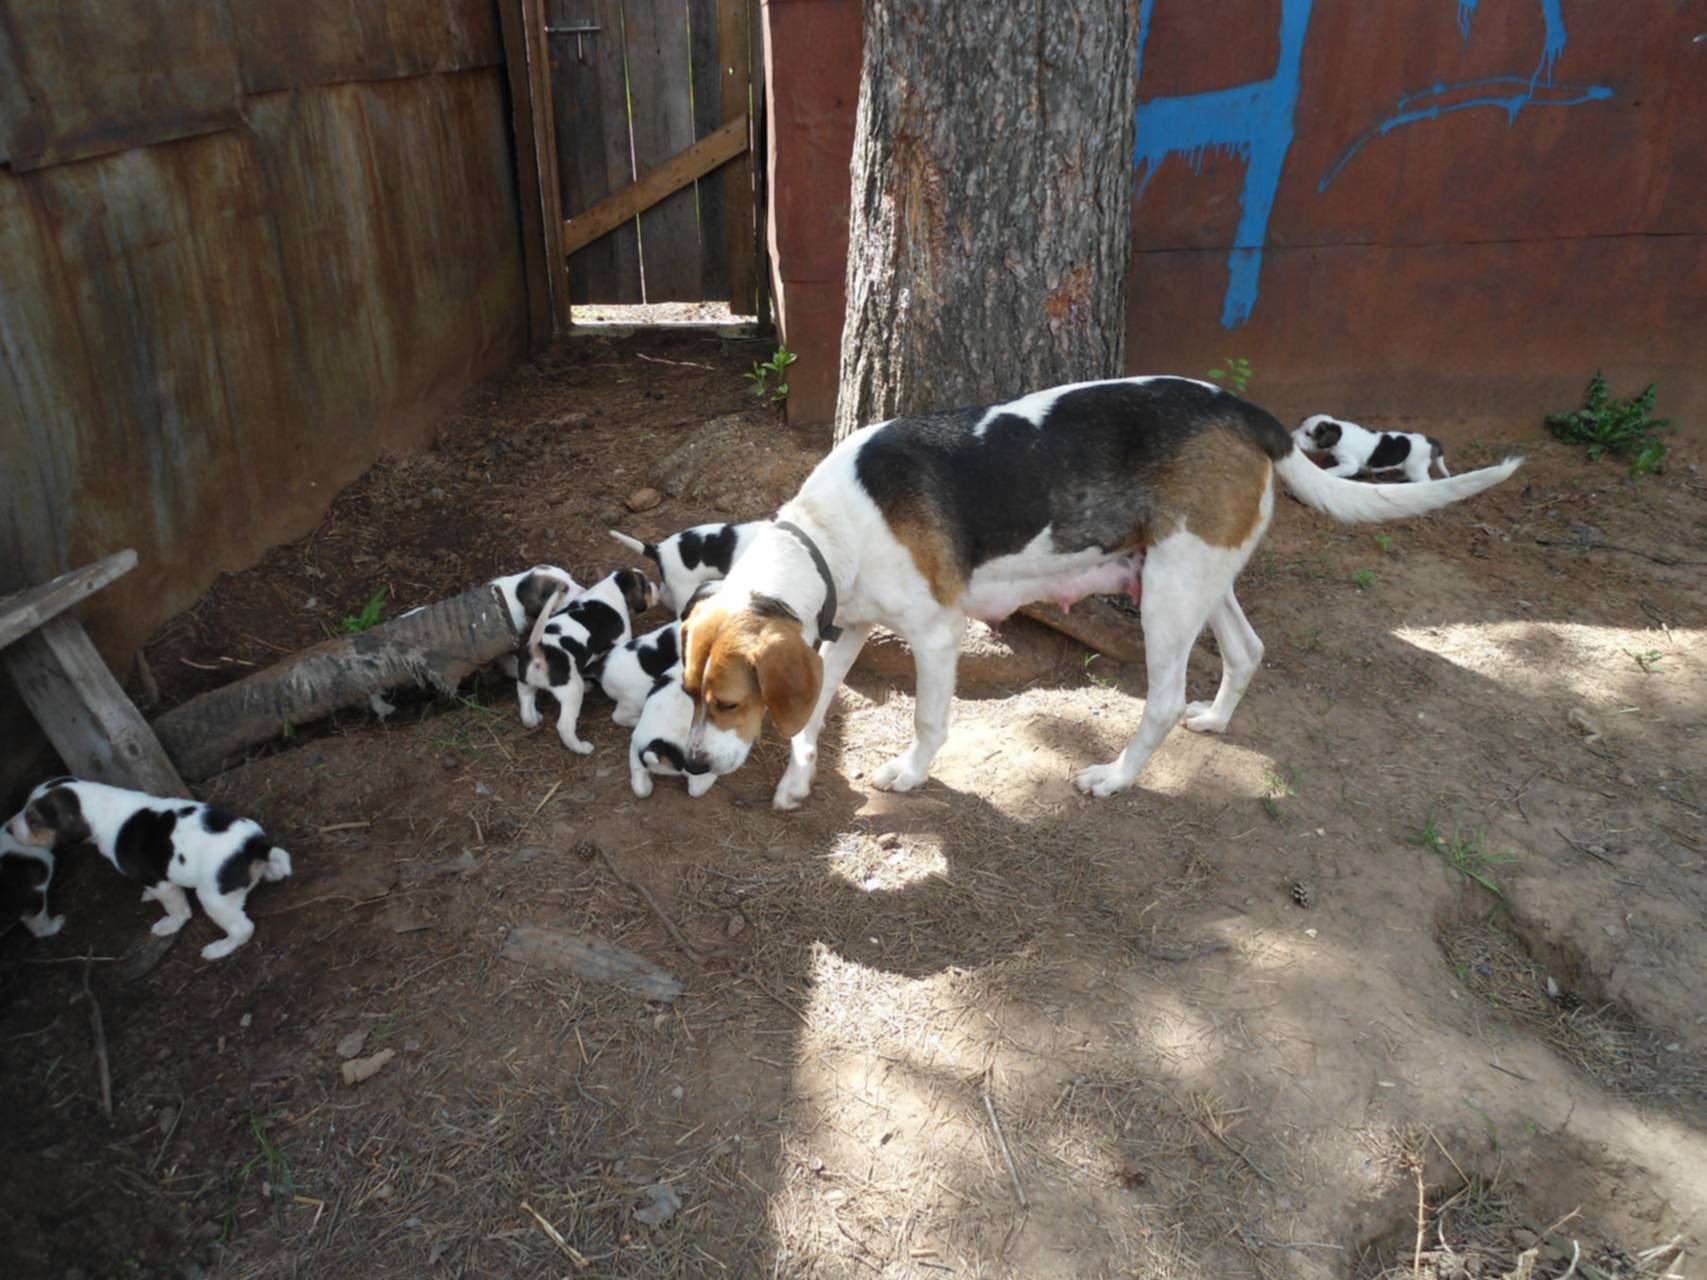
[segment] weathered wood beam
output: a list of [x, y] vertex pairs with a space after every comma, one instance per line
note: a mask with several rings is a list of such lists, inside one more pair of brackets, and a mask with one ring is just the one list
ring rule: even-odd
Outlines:
[[0, 599], [0, 649], [13, 643], [132, 569], [138, 563], [135, 550], [125, 549], [90, 564], [61, 575], [46, 583]]
[[691, 182], [711, 172], [747, 149], [747, 117], [744, 113], [628, 185], [563, 223], [563, 253], [572, 253], [629, 221], [641, 212]]
[[69, 770], [81, 777], [173, 798], [188, 795], [184, 783], [153, 732], [125, 694], [76, 618], [54, 617], [7, 648], [4, 657], [20, 695]]

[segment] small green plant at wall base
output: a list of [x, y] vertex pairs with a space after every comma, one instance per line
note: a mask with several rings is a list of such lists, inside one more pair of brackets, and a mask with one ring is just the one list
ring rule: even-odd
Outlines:
[[1371, 589], [1375, 582], [1374, 574], [1369, 569], [1361, 569], [1352, 574], [1351, 580], [1358, 590], [1363, 591]]
[[1375, 539], [1380, 550], [1384, 554], [1390, 553], [1392, 546], [1392, 538], [1387, 535], [1376, 535]]
[[343, 631], [350, 634], [358, 634], [374, 628], [380, 622], [383, 603], [389, 592], [389, 587], [381, 587], [367, 602], [357, 615], [346, 615], [342, 622]]
[[1280, 799], [1296, 796], [1296, 788], [1291, 780], [1271, 769], [1266, 772], [1264, 793], [1261, 797], [1261, 803], [1265, 813], [1272, 821], [1280, 822]]
[[1568, 443], [1586, 445], [1589, 459], [1598, 459], [1604, 455], [1631, 459], [1630, 476], [1657, 473], [1666, 455], [1668, 447], [1658, 435], [1669, 428], [1669, 420], [1651, 417], [1658, 386], [1652, 382], [1636, 397], [1624, 399], [1612, 398], [1603, 374], [1597, 371], [1591, 380], [1581, 409], [1546, 415], [1545, 422], [1557, 438]]
[[1253, 373], [1248, 358], [1229, 356], [1226, 360], [1226, 368], [1211, 369], [1207, 375], [1209, 379], [1223, 385], [1236, 394], [1242, 395]]
[[788, 396], [787, 368], [799, 357], [784, 345], [780, 347], [769, 361], [753, 363], [752, 371], [743, 375], [754, 384], [754, 393], [771, 405], [780, 405]]
[[1658, 663], [1662, 661], [1664, 654], [1658, 650], [1651, 650], [1640, 653], [1628, 651], [1629, 655], [1646, 674], [1653, 674]]

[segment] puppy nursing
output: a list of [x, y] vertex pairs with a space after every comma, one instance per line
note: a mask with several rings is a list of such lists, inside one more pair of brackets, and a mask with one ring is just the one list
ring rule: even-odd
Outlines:
[[93, 845], [120, 873], [144, 885], [142, 900], [159, 902], [166, 913], [151, 929], [160, 937], [176, 933], [189, 921], [191, 910], [185, 890], [193, 890], [207, 916], [224, 929], [227, 936], [202, 948], [203, 959], [214, 960], [228, 956], [252, 937], [255, 928], [243, 909], [250, 890], [262, 880], [277, 881], [292, 874], [288, 852], [273, 845], [258, 823], [204, 803], [186, 799], [165, 799], [102, 784], [63, 777], [41, 783], [5, 829], [10, 838], [25, 848], [60, 853], [83, 844]]
[[[1454, 478], [1409, 485], [1361, 485], [1313, 465], [1273, 415], [1211, 384], [1176, 377], [1140, 377], [1061, 386], [1000, 405], [902, 417], [860, 430], [836, 446], [731, 569], [721, 590], [683, 622], [684, 684], [698, 712], [687, 759], [729, 773], [743, 761], [767, 711], [792, 742], [789, 764], [774, 794], [776, 808], [794, 808], [808, 795], [816, 766], [816, 743], [829, 703], [875, 624], [899, 633], [915, 654], [917, 681], [914, 743], [874, 773], [877, 788], [905, 791], [922, 784], [947, 734], [959, 646], [969, 615], [992, 621], [1033, 600], [1069, 602], [1088, 593], [1138, 589], [1149, 691], [1137, 731], [1116, 760], [1080, 770], [1074, 783], [1087, 793], [1104, 797], [1129, 787], [1174, 724], [1205, 733], [1223, 731], [1259, 666], [1264, 648], [1239, 608], [1232, 586], [1273, 516], [1275, 477], [1306, 505], [1341, 521], [1377, 521], [1418, 515], [1483, 491], [1512, 474], [1521, 458]], [[1186, 703], [1186, 659], [1205, 624], [1214, 631], [1224, 667], [1213, 702]]]

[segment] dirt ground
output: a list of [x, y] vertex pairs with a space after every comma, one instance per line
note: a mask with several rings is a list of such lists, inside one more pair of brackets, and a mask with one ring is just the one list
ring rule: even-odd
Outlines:
[[[638, 802], [626, 783], [626, 738], [595, 695], [581, 718], [590, 758], [520, 727], [507, 681], [483, 675], [458, 703], [406, 697], [387, 721], [356, 711], [297, 733], [197, 791], [260, 819], [294, 854], [296, 875], [253, 894], [256, 939], [226, 962], [204, 964], [205, 918], [141, 977], [126, 970], [156, 911], [92, 857], [61, 868], [62, 935], [0, 937], [0, 1268], [7, 1276], [496, 1276], [1533, 1277], [1588, 1276], [1698, 1276], [1707, 1202], [1707, 591], [1707, 489], [1690, 448], [1641, 486], [1548, 440], [1536, 422], [1429, 421], [1459, 470], [1519, 450], [1531, 461], [1506, 487], [1421, 521], [1341, 529], [1286, 500], [1240, 591], [1268, 657], [1226, 737], [1172, 734], [1130, 794], [1094, 802], [1071, 791], [1071, 771], [1114, 754], [1140, 718], [1143, 672], [1085, 655], [1030, 622], [1003, 628], [1014, 661], [981, 662], [929, 785], [909, 797], [873, 793], [865, 779], [908, 735], [912, 679], [889, 647], [856, 673], [831, 717], [815, 796], [793, 815], [767, 807], [785, 752], [774, 736], [698, 802], [669, 781]], [[605, 526], [658, 535], [705, 519], [767, 515], [821, 455], [826, 436], [782, 427], [746, 389], [755, 344], [687, 332], [577, 341], [473, 395], [428, 452], [383, 463], [340, 497], [319, 530], [217, 586], [146, 648], [164, 707], [324, 637], [384, 588], [386, 617], [543, 559], [592, 575], [623, 562]], [[599, 935], [674, 973], [685, 991], [669, 1006], [500, 956], [505, 937], [519, 924]], [[397, 1055], [363, 1084], [342, 1082], [338, 1045]], [[98, 1005], [110, 1062], [112, 1115], [105, 1119], [90, 1016]], [[1211, 695], [1217, 667], [1208, 638], [1194, 657], [1192, 697]], [[623, 502], [645, 486], [663, 503], [636, 515]]]

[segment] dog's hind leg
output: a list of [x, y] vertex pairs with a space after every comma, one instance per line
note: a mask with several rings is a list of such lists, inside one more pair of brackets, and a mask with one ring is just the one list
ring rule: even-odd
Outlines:
[[1198, 732], [1223, 733], [1261, 662], [1265, 647], [1243, 614], [1233, 589], [1229, 588], [1210, 613], [1209, 622], [1221, 654], [1222, 675], [1214, 703], [1194, 702], [1186, 707], [1182, 723], [1188, 729]]
[[[1218, 603], [1230, 597], [1232, 584], [1248, 550], [1213, 547], [1183, 530], [1150, 547], [1143, 572], [1141, 613], [1147, 669], [1146, 699], [1138, 731], [1114, 762], [1083, 768], [1073, 780], [1080, 790], [1102, 798], [1130, 787], [1157, 747], [1186, 711], [1185, 691], [1188, 659], [1194, 643]], [[1260, 531], [1246, 544], [1253, 547]]]
[[224, 895], [205, 887], [198, 887], [197, 896], [207, 916], [226, 931], [227, 937], [203, 947], [201, 954], [205, 960], [216, 960], [229, 955], [248, 941], [254, 933], [254, 925], [243, 909], [248, 890], [242, 889]]
[[555, 687], [554, 693], [560, 706], [557, 728], [560, 739], [566, 747], [579, 754], [590, 754], [594, 749], [593, 744], [580, 739], [577, 733], [578, 719], [585, 693], [586, 681], [578, 670], [571, 669], [569, 682], [565, 685]]
[[915, 705], [915, 738], [908, 751], [880, 766], [871, 779], [878, 790], [906, 792], [925, 782], [935, 755], [946, 739], [952, 706], [960, 644], [967, 625], [965, 614], [945, 610], [927, 629], [904, 636], [915, 653], [916, 690]]
[[817, 702], [805, 727], [791, 739], [789, 764], [773, 795], [773, 807], [779, 810], [792, 810], [805, 800], [810, 791], [816, 768], [817, 740], [829, 707], [838, 689], [867, 640], [872, 627], [868, 624], [846, 626], [840, 638], [822, 650], [823, 678]]

